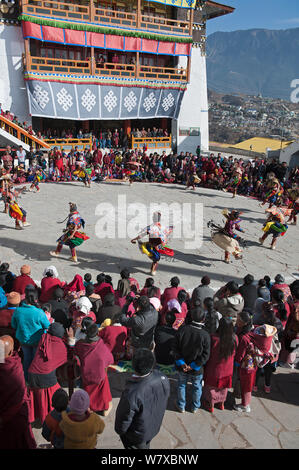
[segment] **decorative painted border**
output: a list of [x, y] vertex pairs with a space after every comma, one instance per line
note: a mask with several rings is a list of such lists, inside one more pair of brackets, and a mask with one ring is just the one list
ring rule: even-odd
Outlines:
[[142, 31], [123, 29], [118, 29], [107, 27], [91, 24], [70, 22], [66, 21], [62, 21], [49, 19], [33, 16], [25, 15], [20, 15], [18, 19], [20, 21], [28, 21], [36, 24], [55, 27], [75, 30], [80, 31], [87, 31], [107, 34], [110, 35], [126, 36], [131, 37], [141, 38], [160, 41], [171, 42], [192, 43], [193, 41], [192, 37], [172, 36], [163, 35], [163, 34], [150, 33]]
[[188, 88], [186, 83], [166, 81], [151, 81], [144, 79], [117, 78], [115, 77], [100, 77], [87, 75], [83, 76], [64, 74], [47, 73], [25, 72], [24, 77], [25, 81], [35, 80], [42, 81], [47, 81], [65, 83], [73, 83], [71, 84], [80, 83], [102, 85], [121, 86], [132, 87], [160, 89], [174, 89], [184, 91]]

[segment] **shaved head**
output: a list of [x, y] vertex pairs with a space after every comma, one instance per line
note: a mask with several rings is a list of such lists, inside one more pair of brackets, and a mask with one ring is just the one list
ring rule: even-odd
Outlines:
[[5, 335], [0, 337], [0, 341], [4, 344], [4, 351], [5, 357], [7, 357], [11, 356], [12, 353], [14, 348], [14, 341], [12, 337], [8, 335]]

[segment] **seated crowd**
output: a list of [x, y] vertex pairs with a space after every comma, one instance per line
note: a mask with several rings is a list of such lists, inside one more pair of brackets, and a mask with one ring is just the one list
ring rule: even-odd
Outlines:
[[[269, 191], [267, 178], [269, 174], [274, 173], [281, 186], [282, 192], [281, 198], [284, 205], [288, 205], [289, 192], [298, 187], [299, 177], [299, 168], [295, 167], [289, 171], [286, 162], [266, 161], [259, 158], [252, 160], [237, 159], [232, 156], [227, 158], [219, 154], [217, 156], [212, 153], [208, 156], [202, 156], [199, 147], [194, 154], [187, 152], [178, 154], [162, 152], [162, 154], [149, 152], [146, 147], [142, 150], [126, 150], [109, 149], [103, 150], [107, 145], [107, 136], [101, 135], [102, 141], [95, 143], [92, 149], [88, 148], [82, 151], [76, 147], [69, 151], [55, 147], [47, 153], [36, 151], [32, 148], [27, 153], [21, 146], [15, 153], [9, 145], [0, 157], [0, 162], [3, 168], [1, 173], [10, 172], [13, 180], [16, 184], [33, 181], [37, 170], [41, 171], [39, 178], [42, 182], [84, 180], [100, 182], [106, 179], [114, 179], [125, 180], [129, 178], [131, 182], [148, 182], [171, 183], [192, 186], [194, 190], [196, 186], [220, 190], [233, 190], [229, 186], [237, 166], [242, 170], [242, 178], [236, 190], [239, 195], [254, 197], [260, 200], [264, 199], [265, 194]], [[111, 132], [107, 146], [111, 145], [111, 139], [115, 139]]]
[[[234, 387], [234, 396], [241, 399], [241, 404], [234, 406], [237, 411], [249, 412], [252, 392], [257, 391], [262, 374], [264, 378], [264, 393], [271, 393], [271, 378], [278, 365], [293, 369], [296, 358], [296, 346], [299, 341], [299, 280], [288, 285], [282, 275], [276, 275], [273, 282], [268, 275], [255, 283], [252, 275], [248, 274], [241, 285], [232, 280], [215, 292], [211, 287], [210, 278], [204, 275], [199, 285], [192, 291], [175, 276], [171, 278], [169, 287], [156, 285], [153, 278], [147, 278], [144, 285], [140, 285], [127, 268], [122, 269], [118, 282], [114, 286], [110, 275], [101, 272], [94, 280], [89, 272], [82, 278], [78, 273], [70, 283], [60, 279], [55, 266], [47, 266], [40, 281], [34, 280], [29, 265], [23, 265], [18, 273], [11, 272], [8, 262], [0, 264], [0, 338], [5, 354], [5, 360], [0, 363], [0, 413], [2, 425], [0, 429], [0, 448], [36, 448], [31, 426], [38, 420], [42, 423], [42, 436], [56, 448], [96, 448], [97, 435], [104, 432], [105, 424], [101, 416], [107, 416], [112, 408], [112, 397], [107, 369], [120, 367], [126, 361], [132, 361], [133, 374], [123, 391], [116, 410], [115, 429], [125, 448], [148, 448], [151, 440], [159, 431], [170, 393], [168, 380], [159, 370], [178, 374], [175, 405], [178, 412], [184, 413], [187, 407], [194, 414], [201, 407], [212, 413], [215, 405], [223, 410], [226, 405], [228, 390]], [[191, 406], [187, 405], [186, 388], [188, 380], [192, 383]]]

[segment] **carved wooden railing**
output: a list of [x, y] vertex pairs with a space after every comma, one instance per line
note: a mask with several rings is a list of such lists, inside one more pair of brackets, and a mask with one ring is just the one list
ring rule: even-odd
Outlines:
[[24, 129], [3, 116], [0, 115], [0, 127], [7, 132], [21, 141], [30, 146], [37, 149], [40, 148], [50, 148], [47, 143], [43, 140], [35, 136], [30, 134]]
[[50, 58], [39, 57], [26, 55], [24, 62], [24, 67], [26, 71], [74, 74], [81, 75], [90, 75], [116, 77], [122, 77], [139, 78], [151, 80], [167, 80], [185, 82], [187, 81], [187, 69], [181, 68], [162, 67], [130, 64], [117, 63], [105, 63], [96, 62], [94, 67], [91, 59], [81, 60]]
[[166, 137], [142, 137], [144, 138], [134, 137], [132, 134], [131, 144], [131, 148], [134, 149], [143, 149], [145, 145], [149, 149], [171, 148], [171, 135]]
[[146, 14], [140, 10], [135, 12], [130, 12], [110, 9], [105, 7], [95, 5], [92, 0], [86, 0], [83, 4], [56, 0], [21, 0], [22, 13], [26, 15], [42, 16], [52, 18], [71, 21], [78, 21], [94, 23], [112, 27], [123, 27], [153, 31], [163, 34], [174, 34], [188, 36], [192, 36], [192, 29], [190, 26], [190, 21], [183, 21], [167, 18], [160, 16], [155, 16]]
[[80, 150], [87, 148], [92, 149], [92, 137], [87, 137], [89, 138], [83, 138], [79, 139], [75, 138], [64, 138], [48, 139], [44, 139], [47, 144], [52, 148], [57, 147], [61, 149], [66, 148], [64, 149], [69, 149], [70, 147], [74, 150], [76, 146]]
[[152, 79], [181, 81], [186, 82], [187, 80], [187, 69], [181, 68], [161, 67], [155, 66], [139, 65], [138, 77], [144, 79]]

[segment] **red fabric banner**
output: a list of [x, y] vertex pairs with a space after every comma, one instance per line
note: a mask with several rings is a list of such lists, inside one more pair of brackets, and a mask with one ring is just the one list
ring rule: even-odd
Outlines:
[[191, 44], [177, 43], [176, 42], [175, 55], [187, 55], [189, 56], [191, 52]]
[[65, 40], [66, 44], [80, 45], [85, 46], [85, 33], [84, 31], [80, 31], [72, 30], [65, 29]]
[[110, 49], [119, 50], [123, 50], [124, 37], [113, 35], [106, 35], [106, 48]]
[[128, 51], [140, 51], [141, 49], [141, 38], [128, 37], [124, 37], [125, 45], [125, 50]]
[[161, 54], [170, 55], [174, 54], [175, 43], [165, 42], [160, 41], [159, 44], [158, 49], [158, 53]]
[[61, 29], [49, 26], [42, 26], [43, 38], [44, 41], [48, 41], [51, 42], [53, 41], [61, 43], [62, 42], [63, 44], [64, 40], [64, 36], [63, 29]]
[[86, 32], [86, 40], [87, 46], [90, 46], [100, 48], [104, 48], [105, 46], [105, 36], [106, 35], [97, 33], [91, 32]]
[[26, 37], [31, 37], [42, 40], [42, 37], [41, 26], [37, 24], [29, 22], [25, 21], [27, 22], [22, 21], [23, 36]]
[[158, 53], [157, 52], [158, 41], [145, 39], [142, 39], [142, 52], [154, 53]]
[[48, 26], [43, 26], [27, 21], [22, 21], [23, 34], [24, 38], [30, 37], [47, 42], [55, 42], [64, 44], [75, 45], [125, 51], [135, 51], [168, 55], [190, 55], [191, 49], [191, 44], [181, 43], [174, 43], [170, 42], [112, 35], [107, 35], [100, 33], [79, 31], [59, 28]]

